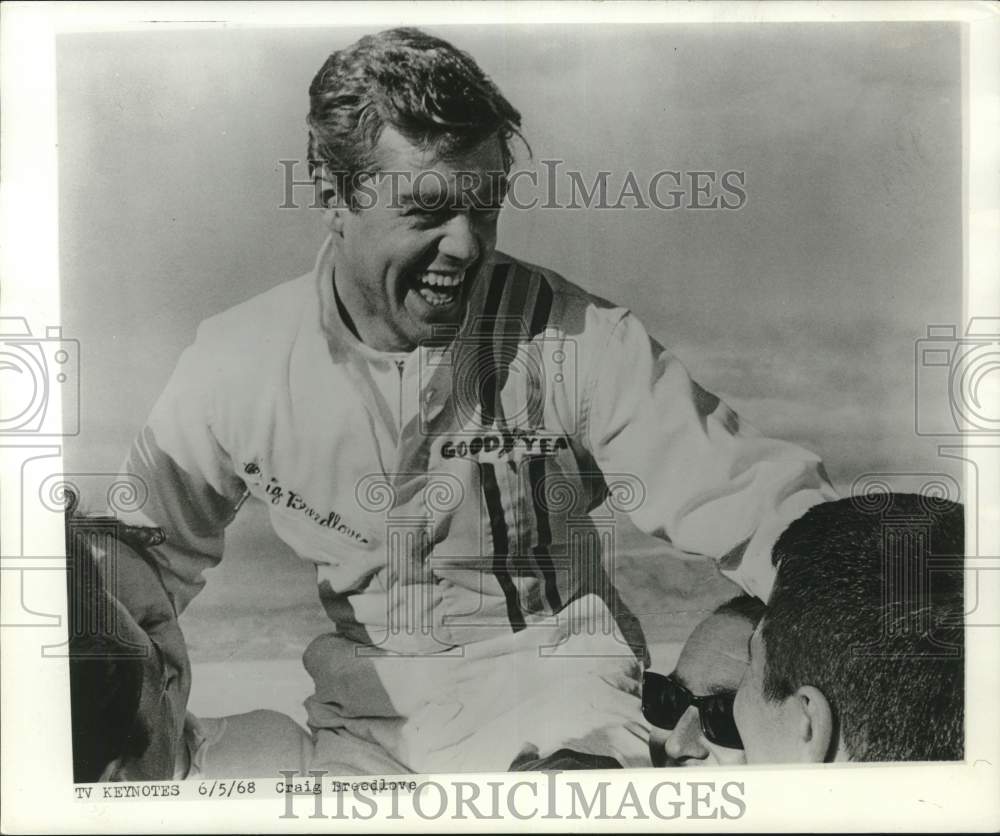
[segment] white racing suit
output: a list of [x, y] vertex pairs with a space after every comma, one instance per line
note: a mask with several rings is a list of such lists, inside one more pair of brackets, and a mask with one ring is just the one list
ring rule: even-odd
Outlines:
[[785, 526], [815, 503], [835, 497], [817, 456], [795, 445], [763, 437], [691, 379], [677, 359], [651, 339], [636, 317], [549, 272], [498, 253], [473, 289], [467, 318], [450, 343], [402, 354], [380, 353], [359, 342], [339, 315], [329, 240], [312, 271], [203, 322], [130, 452], [125, 471], [147, 483], [148, 500], [127, 522], [162, 527], [167, 541], [153, 550], [167, 593], [179, 613], [203, 586], [203, 571], [222, 559], [225, 529], [248, 494], [266, 503], [275, 532], [316, 569], [319, 594], [336, 631], [314, 640], [303, 657], [317, 689], [306, 705], [316, 741], [316, 767], [342, 773], [496, 771], [528, 752], [543, 756], [561, 748], [614, 757], [626, 767], [650, 763], [637, 695], [646, 646], [638, 624], [622, 606], [609, 579], [614, 509], [626, 511], [642, 530], [669, 540], [681, 550], [717, 558], [723, 571], [748, 591], [766, 598], [772, 581], [771, 546]]

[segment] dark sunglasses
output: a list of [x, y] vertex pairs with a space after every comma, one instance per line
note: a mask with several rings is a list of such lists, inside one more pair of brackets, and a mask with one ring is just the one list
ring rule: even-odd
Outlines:
[[727, 748], [742, 749], [743, 744], [735, 722], [733, 711], [735, 693], [726, 693], [703, 696], [695, 696], [677, 680], [673, 674], [667, 676], [646, 671], [643, 676], [642, 701], [642, 713], [646, 720], [653, 725], [666, 730], [673, 730], [689, 706], [694, 705], [698, 711], [702, 731], [706, 739], [714, 744]]

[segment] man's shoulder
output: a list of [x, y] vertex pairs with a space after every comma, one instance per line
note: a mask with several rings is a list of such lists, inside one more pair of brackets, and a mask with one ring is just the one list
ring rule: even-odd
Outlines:
[[297, 278], [285, 281], [202, 321], [198, 329], [198, 343], [212, 344], [216, 347], [248, 344], [273, 347], [284, 339], [292, 340], [299, 329], [303, 312], [308, 304], [312, 303], [312, 310], [318, 310], [313, 273], [308, 273]]
[[510, 297], [524, 300], [523, 304], [533, 308], [532, 313], [546, 320], [545, 327], [573, 333], [604, 327], [611, 328], [628, 312], [626, 308], [592, 293], [553, 270], [498, 251], [494, 261], [496, 273], [514, 288], [519, 289], [520, 293], [504, 294], [504, 298]]

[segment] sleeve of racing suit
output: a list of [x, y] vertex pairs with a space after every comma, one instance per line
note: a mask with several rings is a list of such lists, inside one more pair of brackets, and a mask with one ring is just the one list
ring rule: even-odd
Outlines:
[[118, 515], [129, 524], [159, 527], [164, 532], [165, 542], [148, 550], [160, 570], [161, 581], [178, 615], [182, 612], [204, 585], [203, 571], [218, 564], [223, 555], [224, 529], [233, 519], [245, 492], [245, 485], [235, 472], [229, 455], [217, 438], [214, 429], [214, 403], [221, 386], [211, 351], [203, 347], [200, 338], [183, 353], [171, 377], [128, 454], [123, 468], [127, 479], [136, 479], [146, 500], [136, 512]]
[[185, 351], [145, 425], [131, 447], [123, 467], [125, 479], [136, 486], [141, 505], [136, 510], [118, 515], [126, 524], [159, 527], [166, 537], [162, 543], [142, 549], [149, 561], [134, 557], [119, 564], [114, 594], [148, 634], [163, 658], [163, 681], [159, 686], [170, 707], [171, 742], [178, 754], [177, 777], [184, 777], [187, 769], [187, 746], [176, 738], [183, 735], [191, 675], [187, 649], [177, 618], [204, 585], [203, 571], [218, 564], [222, 557], [225, 527], [232, 521], [246, 489], [232, 468], [231, 460], [213, 432], [213, 401], [219, 391], [211, 354], [196, 343]]
[[640, 481], [643, 499], [630, 514], [637, 526], [646, 532], [670, 540], [677, 548], [717, 559], [721, 570], [748, 592], [766, 601], [775, 577], [770, 551], [785, 527], [816, 503], [837, 498], [818, 456], [793, 443], [767, 438], [737, 416], [725, 403], [692, 380], [678, 359], [654, 341], [634, 315], [625, 314], [614, 328], [601, 359], [587, 401], [586, 441], [601, 471]]

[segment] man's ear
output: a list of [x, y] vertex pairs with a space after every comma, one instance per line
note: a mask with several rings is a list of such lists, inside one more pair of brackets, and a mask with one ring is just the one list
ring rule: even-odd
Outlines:
[[347, 210], [342, 204], [335, 181], [329, 177], [326, 166], [319, 166], [314, 173], [317, 196], [323, 208], [323, 215], [326, 226], [336, 235], [342, 235], [344, 218]]
[[340, 206], [329, 206], [324, 211], [324, 221], [326, 225], [335, 236], [342, 237], [344, 226], [344, 220], [348, 210]]
[[832, 753], [835, 730], [835, 724], [832, 709], [824, 694], [815, 686], [800, 686], [788, 701], [788, 709], [795, 713], [793, 720], [796, 736], [796, 742], [803, 762], [816, 763], [825, 762]]

